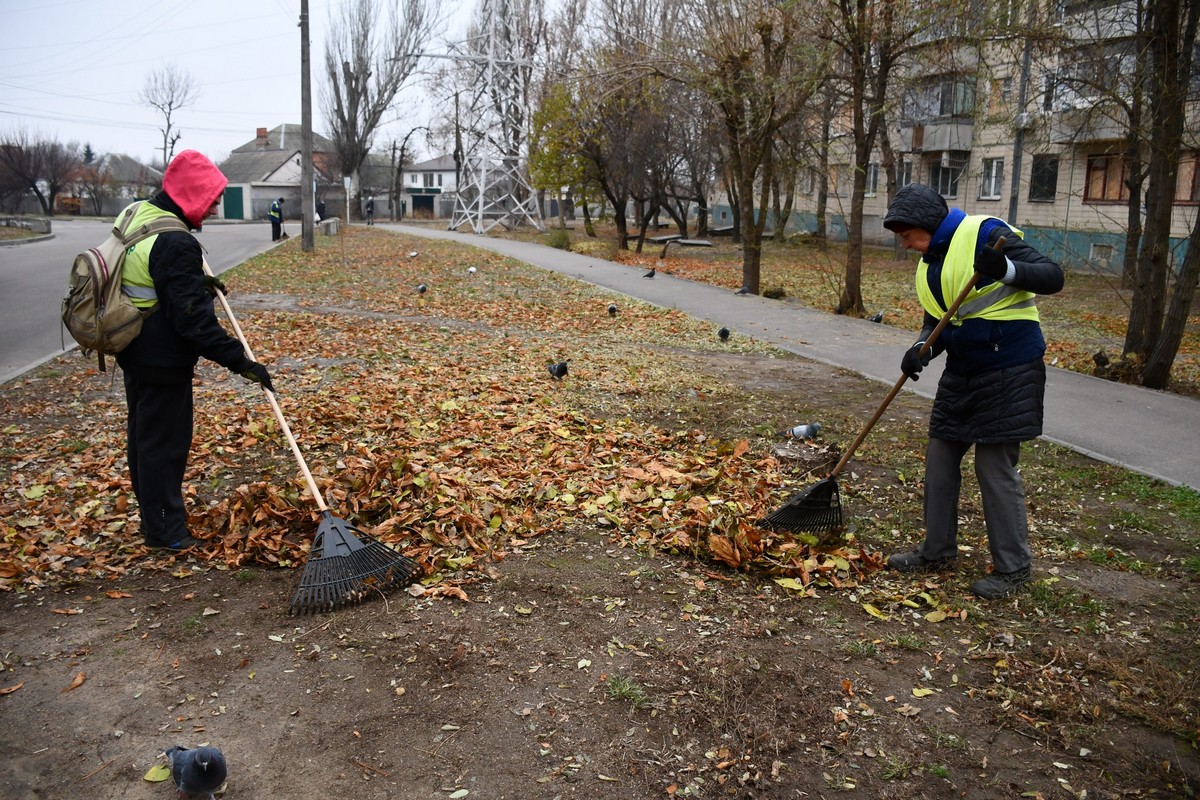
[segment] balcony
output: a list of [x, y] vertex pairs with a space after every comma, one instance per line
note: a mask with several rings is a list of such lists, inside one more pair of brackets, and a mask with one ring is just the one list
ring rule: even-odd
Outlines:
[[1089, 108], [1069, 109], [1053, 112], [1050, 119], [1050, 141], [1055, 144], [1076, 144], [1118, 141], [1127, 138], [1127, 122], [1115, 114], [1099, 106], [1094, 106]]
[[948, 151], [966, 151], [971, 149], [973, 138], [973, 122], [947, 118], [901, 128], [899, 144], [899, 150], [906, 152]]

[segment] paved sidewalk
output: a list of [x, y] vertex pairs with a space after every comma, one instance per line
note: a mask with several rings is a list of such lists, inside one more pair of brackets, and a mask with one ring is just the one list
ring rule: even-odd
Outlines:
[[[534, 244], [402, 224], [380, 225], [408, 235], [454, 241], [483, 248], [664, 307], [675, 308], [809, 359], [846, 368], [891, 386], [898, 379], [900, 355], [916, 333], [753, 296], [738, 296], [728, 290], [660, 274], [653, 281], [641, 278], [645, 270]], [[1109, 381], [1056, 368], [1048, 368], [1044, 438], [1087, 455], [1174, 484], [1200, 489], [1200, 401]], [[943, 359], [934, 359], [919, 382], [906, 382], [905, 390], [932, 398]]]

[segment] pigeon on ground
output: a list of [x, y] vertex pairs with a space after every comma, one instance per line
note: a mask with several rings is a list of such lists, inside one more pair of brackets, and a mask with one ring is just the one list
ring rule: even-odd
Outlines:
[[881, 311], [871, 317], [870, 321], [874, 323], [882, 323], [884, 316], [885, 312]]
[[419, 284], [417, 287], [417, 293], [424, 295], [427, 291], [427, 286], [424, 284]]
[[749, 289], [744, 286], [740, 288], [734, 293], [737, 295], [745, 295], [749, 294]]
[[166, 750], [166, 754], [171, 764], [172, 779], [177, 787], [179, 798], [194, 795], [207, 795], [209, 800], [214, 800], [216, 791], [225, 782], [227, 774], [227, 765], [223, 754], [215, 748], [206, 746], [190, 749], [174, 746]]
[[610, 303], [607, 310], [610, 317], [614, 317], [617, 315], [618, 309], [617, 305], [614, 303]]
[[820, 423], [815, 422], [808, 424], [800, 424], [788, 429], [778, 432], [776, 436], [802, 440], [814, 438], [820, 431], [822, 427]]
[[657, 269], [656, 267], [653, 267], [641, 277], [653, 279], [655, 277]]
[[723, 342], [727, 342], [730, 337], [731, 333], [728, 328], [723, 326], [719, 329], [718, 334], [719, 339]]
[[468, 268], [468, 273], [471, 274], [475, 274], [477, 270], [476, 267], [472, 266]]
[[568, 374], [568, 361], [563, 361], [557, 363], [548, 365], [547, 369], [552, 378], [556, 380], [560, 380]]
[[412, 251], [407, 254], [409, 259], [417, 257], [420, 254], [416, 251]]

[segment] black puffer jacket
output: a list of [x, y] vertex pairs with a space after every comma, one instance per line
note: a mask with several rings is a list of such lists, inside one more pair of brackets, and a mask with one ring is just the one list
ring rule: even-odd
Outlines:
[[[192, 380], [194, 367], [201, 356], [236, 372], [243, 372], [250, 364], [239, 341], [228, 334], [219, 322], [214, 311], [213, 298], [205, 288], [202, 248], [193, 235], [180, 231], [158, 234], [150, 253], [149, 268], [158, 298], [156, 309], [145, 319], [141, 333], [116, 358], [123, 370], [147, 383], [186, 383]], [[191, 227], [179, 206], [163, 191], [149, 201], [152, 205], [174, 214]]]
[[952, 441], [982, 443], [1020, 442], [1035, 439], [1042, 434], [1046, 368], [1041, 358], [1023, 364], [969, 376], [947, 370], [943, 371], [930, 418], [929, 433], [931, 437]]

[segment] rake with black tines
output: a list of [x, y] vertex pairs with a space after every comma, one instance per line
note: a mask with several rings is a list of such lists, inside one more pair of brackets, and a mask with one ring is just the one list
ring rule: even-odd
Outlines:
[[[293, 615], [311, 612], [330, 611], [345, 605], [358, 603], [372, 595], [408, 583], [419, 570], [417, 563], [331, 513], [309, 469], [273, 392], [262, 387], [322, 516], [289, 611]], [[223, 293], [218, 289], [213, 289], [248, 357], [252, 360], [256, 359]], [[206, 261], [203, 266], [206, 274], [213, 275]]]
[[[843, 519], [837, 477], [904, 385], [909, 376], [903, 372], [877, 410], [826, 477], [811, 487], [793, 495], [780, 507], [755, 523], [760, 528], [783, 530], [797, 533], [834, 534], [843, 530]], [[975, 286], [981, 276], [977, 270], [966, 283], [926, 340], [918, 354], [923, 355], [928, 353], [936, 340]], [[1003, 248], [1006, 237], [1000, 237], [993, 246], [997, 251]]]

